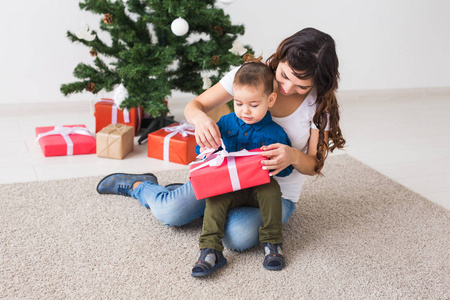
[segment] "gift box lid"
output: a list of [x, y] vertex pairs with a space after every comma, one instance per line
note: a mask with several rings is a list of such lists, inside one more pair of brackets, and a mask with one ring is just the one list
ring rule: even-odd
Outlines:
[[124, 124], [119, 123], [117, 124], [110, 124], [98, 132], [97, 135], [100, 134], [106, 134], [111, 135], [122, 136], [126, 134], [126, 133], [130, 131], [134, 131], [134, 127], [133, 126], [129, 126]]

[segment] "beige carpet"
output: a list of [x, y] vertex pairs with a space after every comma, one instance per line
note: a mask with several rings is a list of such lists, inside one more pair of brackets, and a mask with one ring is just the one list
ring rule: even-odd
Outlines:
[[[284, 228], [287, 267], [279, 272], [266, 271], [262, 266], [263, 249], [259, 246], [241, 253], [225, 251], [229, 264], [208, 278], [200, 279], [190, 277], [191, 268], [198, 255], [197, 241], [201, 228], [200, 220], [179, 228], [170, 228], [161, 224], [135, 199], [118, 196], [99, 196], [95, 190], [99, 177], [0, 186], [0, 298], [13, 299], [313, 299], [450, 299], [450, 212], [428, 201], [348, 156], [329, 157], [324, 171], [326, 178], [310, 178], [305, 185], [302, 197], [293, 216]], [[161, 183], [186, 180], [188, 173], [177, 171], [158, 173]]]

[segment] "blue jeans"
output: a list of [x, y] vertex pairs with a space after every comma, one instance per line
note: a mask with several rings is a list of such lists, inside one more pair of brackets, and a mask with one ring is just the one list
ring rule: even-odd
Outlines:
[[[173, 226], [182, 226], [203, 215], [205, 207], [205, 200], [197, 200], [190, 182], [184, 184], [173, 190], [156, 184], [151, 182], [143, 182], [133, 190], [132, 197], [138, 199], [145, 207], [149, 207], [156, 218], [166, 225]], [[262, 224], [260, 209], [253, 207], [237, 207], [228, 211], [225, 226], [223, 245], [227, 248], [234, 250], [241, 251], [252, 247], [259, 244], [259, 229]], [[282, 198], [282, 223], [285, 224], [294, 211], [297, 204], [292, 201]]]

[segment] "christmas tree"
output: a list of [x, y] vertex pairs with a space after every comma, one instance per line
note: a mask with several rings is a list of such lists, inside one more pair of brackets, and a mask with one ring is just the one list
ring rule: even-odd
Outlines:
[[[247, 52], [254, 53], [249, 46], [242, 46], [236, 39], [244, 33], [244, 26], [231, 24], [230, 17], [224, 13], [223, 9], [216, 7], [214, 0], [85, 0], [78, 3], [81, 9], [100, 15], [100, 29], [110, 35], [111, 43], [106, 43], [101, 40], [95, 31], [89, 29], [87, 24], [83, 25], [80, 32], [74, 33], [68, 31], [67, 36], [73, 42], [78, 42], [87, 46], [94, 58], [93, 65], [79, 63], [74, 70], [74, 75], [79, 81], [61, 85], [61, 91], [65, 96], [86, 90], [95, 94], [102, 90], [109, 92], [120, 90], [120, 108], [130, 108], [142, 106], [147, 113], [154, 116], [162, 116], [169, 112], [164, 100], [175, 90], [200, 94], [209, 86], [215, 84], [233, 66], [240, 65], [243, 61], [242, 57]], [[221, 0], [226, 3], [230, 0]]]

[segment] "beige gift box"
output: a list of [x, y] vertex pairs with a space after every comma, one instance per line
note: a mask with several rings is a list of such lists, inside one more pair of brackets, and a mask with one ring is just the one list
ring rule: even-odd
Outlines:
[[110, 124], [97, 133], [96, 137], [97, 141], [97, 156], [102, 157], [118, 159], [123, 159], [129, 152], [133, 151], [134, 147], [134, 127], [121, 124]]

